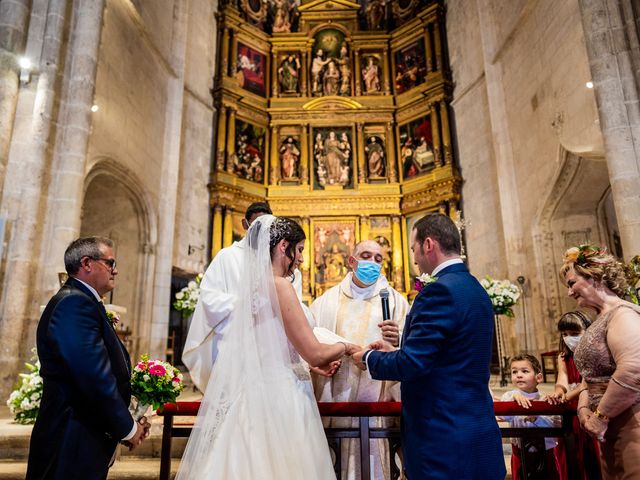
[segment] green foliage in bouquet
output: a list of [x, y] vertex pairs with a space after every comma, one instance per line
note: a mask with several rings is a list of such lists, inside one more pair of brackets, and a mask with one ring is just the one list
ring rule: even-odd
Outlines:
[[16, 422], [25, 425], [34, 423], [38, 414], [43, 390], [43, 383], [40, 374], [40, 362], [38, 361], [35, 348], [32, 350], [34, 355], [32, 359], [33, 363], [25, 363], [29, 373], [24, 373], [20, 374], [20, 379], [17, 383], [15, 389], [10, 395], [7, 404]]
[[164, 403], [175, 403], [178, 396], [184, 388], [183, 377], [179, 370], [167, 362], [156, 360], [150, 360], [148, 355], [144, 354], [134, 368], [131, 380], [132, 394], [137, 399], [140, 404], [152, 405], [154, 410], [162, 407]]
[[197, 304], [200, 293], [200, 283], [202, 279], [202, 274], [199, 274], [195, 280], [189, 282], [188, 285], [175, 294], [175, 300], [173, 304], [174, 309], [181, 312], [182, 316], [186, 318], [193, 314]]
[[493, 310], [496, 315], [505, 315], [509, 317], [515, 317], [512, 308], [517, 302], [520, 296], [520, 292], [519, 288], [508, 280], [496, 280], [487, 275], [484, 279], [480, 280], [480, 283], [487, 292], [492, 302]]

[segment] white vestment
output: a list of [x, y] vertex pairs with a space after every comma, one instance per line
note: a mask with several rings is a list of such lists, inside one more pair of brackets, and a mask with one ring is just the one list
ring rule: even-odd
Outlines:
[[[389, 303], [391, 319], [398, 323], [401, 336], [409, 306], [403, 296], [388, 285], [387, 279], [383, 276], [363, 295], [354, 294], [351, 271], [340, 283], [327, 291], [312, 303], [311, 308], [317, 326], [325, 328], [345, 338], [349, 341], [365, 347], [370, 343], [382, 339], [382, 333], [378, 325], [382, 320], [381, 300], [379, 294], [381, 289], [386, 288], [389, 292]], [[400, 401], [399, 382], [372, 380], [367, 374], [356, 367], [349, 358], [344, 362], [332, 379], [313, 375], [315, 396], [318, 401], [329, 402], [363, 402]], [[342, 478], [346, 480], [360, 479], [360, 459], [359, 440], [342, 440]], [[390, 478], [388, 461], [389, 455], [387, 440], [373, 440], [371, 444], [372, 465], [370, 477], [378, 480]], [[358, 427], [358, 418], [336, 418], [325, 421], [325, 426], [338, 427]], [[371, 418], [370, 427], [382, 427], [393, 426], [393, 419]]]
[[[206, 270], [200, 285], [200, 296], [190, 324], [182, 357], [182, 361], [189, 371], [193, 383], [201, 392], [205, 392], [215, 360], [218, 354], [218, 344], [229, 322], [239, 290], [239, 285], [244, 269], [244, 251], [247, 242], [243, 239], [219, 251]], [[296, 269], [294, 279], [294, 286], [301, 297], [301, 273]]]

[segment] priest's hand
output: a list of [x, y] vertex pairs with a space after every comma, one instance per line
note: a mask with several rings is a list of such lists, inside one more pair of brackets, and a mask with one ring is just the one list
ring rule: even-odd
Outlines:
[[338, 370], [341, 365], [341, 360], [337, 360], [324, 365], [314, 367], [310, 366], [310, 371], [321, 376], [328, 377], [332, 377]]
[[382, 332], [382, 338], [389, 343], [394, 346], [398, 346], [400, 337], [399, 328], [398, 323], [392, 320], [386, 320], [378, 324], [378, 326]]

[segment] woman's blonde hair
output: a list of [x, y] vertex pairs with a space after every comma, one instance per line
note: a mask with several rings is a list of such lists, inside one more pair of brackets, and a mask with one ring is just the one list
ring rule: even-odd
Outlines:
[[620, 297], [624, 297], [628, 289], [628, 284], [625, 274], [623, 264], [617, 260], [603, 248], [592, 245], [579, 245], [581, 246], [569, 248], [564, 254], [563, 264], [560, 270], [560, 277], [564, 281], [569, 270], [573, 269], [575, 273], [585, 278], [590, 278], [606, 287]]

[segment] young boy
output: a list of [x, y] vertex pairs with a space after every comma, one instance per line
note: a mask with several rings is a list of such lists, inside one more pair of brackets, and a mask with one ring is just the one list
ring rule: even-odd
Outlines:
[[[562, 452], [558, 447], [558, 441], [553, 438], [540, 439], [536, 438], [512, 438], [512, 480], [531, 480], [535, 479], [554, 480], [564, 480], [566, 476]], [[502, 394], [501, 401], [514, 401], [519, 405], [525, 408], [530, 408], [532, 400], [542, 400], [537, 387], [542, 381], [541, 365], [536, 357], [528, 354], [519, 354], [512, 358], [510, 363], [512, 384], [517, 388]], [[543, 427], [554, 427], [559, 426], [561, 420], [548, 416], [511, 416], [499, 418], [500, 420], [509, 422], [511, 427], [516, 428]], [[527, 476], [525, 477], [522, 470], [522, 455], [526, 455]]]

